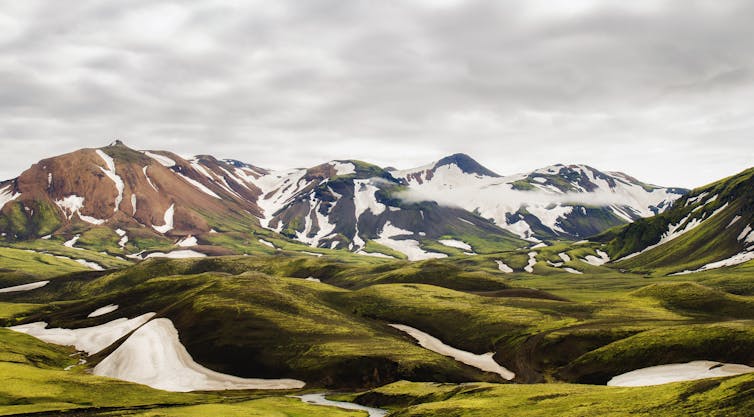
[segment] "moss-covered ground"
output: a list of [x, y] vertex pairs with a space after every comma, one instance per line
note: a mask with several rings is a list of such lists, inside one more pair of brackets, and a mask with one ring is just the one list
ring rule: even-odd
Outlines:
[[[249, 377], [290, 377], [305, 380], [311, 390], [366, 391], [354, 397], [360, 402], [388, 407], [398, 416], [565, 415], [735, 415], [739, 407], [751, 406], [752, 376], [666, 385], [658, 388], [613, 388], [588, 384], [604, 384], [610, 377], [630, 370], [665, 363], [712, 360], [754, 365], [754, 263], [679, 277], [637, 273], [609, 266], [593, 266], [582, 260], [603, 246], [551, 241], [551, 246], [538, 248], [533, 273], [524, 272], [530, 249], [412, 262], [311, 249], [322, 257], [297, 253], [302, 247], [278, 236], [219, 233], [217, 238], [253, 250], [251, 255], [191, 259], [151, 259], [116, 270], [93, 272], [68, 264], [46, 266], [37, 257], [0, 264], [10, 271], [29, 270], [29, 276], [13, 275], [7, 282], [32, 282], [32, 276], [50, 278], [49, 285], [27, 292], [0, 294], [0, 326], [43, 320], [56, 327], [87, 327], [152, 311], [173, 321], [185, 346], [197, 362], [218, 371]], [[52, 346], [9, 331], [0, 331], [0, 410], [6, 414], [80, 408], [83, 416], [100, 414], [157, 416], [188, 415], [340, 415], [330, 409], [308, 405], [279, 393], [170, 394], [131, 384], [95, 377], [86, 373], [101, 357], [65, 372], [61, 370], [77, 361], [69, 348]], [[476, 353], [495, 352], [495, 360], [516, 373], [515, 385], [420, 347], [411, 338], [387, 324], [400, 322], [427, 332], [452, 346]], [[112, 316], [87, 318], [89, 312], [108, 303], [121, 306]], [[39, 248], [61, 248], [60, 241], [38, 241]], [[514, 268], [513, 274], [499, 271], [497, 260]], [[29, 253], [16, 248], [0, 248], [1, 253]], [[258, 242], [259, 237], [273, 243], [280, 251]], [[566, 266], [584, 273], [566, 273]], [[365, 415], [346, 411], [341, 415]]]

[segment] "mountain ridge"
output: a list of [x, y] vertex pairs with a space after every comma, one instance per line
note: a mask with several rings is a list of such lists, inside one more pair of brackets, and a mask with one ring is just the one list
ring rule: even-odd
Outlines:
[[364, 255], [402, 257], [414, 260], [499, 249], [511, 249], [550, 239], [579, 239], [663, 210], [685, 190], [649, 185], [623, 173], [606, 173], [585, 165], [554, 165], [527, 173], [502, 176], [488, 169], [466, 154], [452, 154], [424, 167], [407, 170], [389, 170], [367, 162], [355, 160], [333, 160], [312, 167], [274, 171], [233, 159], [218, 159], [209, 154], [185, 158], [165, 150], [133, 150], [118, 140], [104, 147], [83, 149], [39, 161], [16, 178], [0, 183], [0, 232], [3, 239], [34, 239], [55, 234], [70, 237], [92, 228], [109, 227], [121, 237], [119, 245], [127, 255], [176, 242], [208, 241], [210, 233], [256, 233], [266, 229], [314, 248], [344, 249]]

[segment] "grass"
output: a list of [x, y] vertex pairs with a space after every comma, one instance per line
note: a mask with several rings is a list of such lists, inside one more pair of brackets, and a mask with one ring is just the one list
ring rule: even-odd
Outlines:
[[497, 343], [504, 337], [511, 338], [524, 333], [566, 325], [568, 321], [531, 309], [516, 307], [508, 299], [502, 298], [482, 297], [434, 286], [414, 284], [393, 284], [372, 286], [347, 295], [348, 304], [356, 314], [378, 319], [393, 323], [406, 324], [420, 329], [456, 347], [482, 353], [494, 350]]
[[747, 416], [754, 405], [754, 374], [730, 378], [723, 378], [639, 388], [625, 388], [562, 384], [516, 385], [474, 384], [462, 385], [404, 382], [399, 382], [372, 390], [355, 397], [358, 402], [381, 407], [389, 407], [394, 411], [390, 417], [420, 417], [441, 415], [450, 417], [527, 416], [599, 417], [606, 416]]
[[754, 363], [754, 353], [751, 348], [754, 344], [754, 322], [749, 320], [709, 324], [677, 325], [647, 330], [626, 338], [621, 339], [584, 354], [559, 371], [559, 376], [564, 379], [578, 382], [604, 384], [610, 377], [636, 369], [668, 363], [681, 363], [696, 360], [709, 360], [733, 363]]
[[[401, 323], [416, 327], [457, 348], [477, 353], [496, 352], [494, 359], [517, 374], [517, 382], [551, 382], [530, 387], [475, 384], [471, 386], [394, 384], [367, 392], [363, 398], [378, 398], [382, 389], [396, 389], [389, 397], [398, 415], [428, 415], [449, 409], [447, 415], [491, 415], [495, 397], [513, 415], [531, 412], [597, 415], [612, 402], [619, 403], [613, 415], [676, 411], [692, 397], [700, 404], [720, 404], [725, 411], [726, 392], [736, 402], [752, 381], [702, 390], [680, 401], [686, 390], [666, 391], [669, 408], [652, 405], [642, 408], [640, 391], [562, 384], [573, 381], [603, 383], [618, 373], [657, 364], [702, 359], [754, 364], [754, 335], [752, 319], [752, 263], [727, 269], [677, 277], [648, 276], [585, 263], [579, 260], [603, 247], [598, 244], [575, 245], [551, 241], [552, 246], [536, 249], [538, 262], [534, 274], [521, 271], [528, 258], [526, 250], [413, 262], [374, 258], [345, 253], [341, 256], [301, 256], [289, 250], [304, 247], [287, 239], [238, 233], [239, 245], [263, 238], [281, 246], [282, 251], [261, 246], [255, 255], [193, 259], [151, 259], [117, 271], [76, 273], [56, 277], [48, 285], [28, 293], [9, 294], [0, 305], [0, 325], [43, 320], [56, 327], [89, 327], [113, 319], [85, 317], [94, 309], [110, 303], [120, 305], [118, 316], [133, 317], [151, 310], [172, 320], [193, 359], [212, 369], [241, 376], [303, 379], [310, 388], [365, 389], [404, 380], [443, 382], [502, 381], [418, 346], [413, 339], [386, 324]], [[148, 391], [142, 402], [127, 398], [117, 412], [138, 415], [170, 415], [254, 413], [268, 415], [282, 407], [299, 413], [293, 405], [308, 406], [279, 394], [263, 398], [227, 394], [190, 399], [177, 398], [167, 406], [155, 407]], [[18, 348], [5, 348], [9, 365], [31, 367], [39, 371], [60, 372], [70, 358], [48, 353], [53, 365], [33, 361]], [[544, 261], [559, 262], [561, 251], [572, 257], [566, 265], [586, 272], [582, 275], [570, 274]], [[68, 377], [85, 377], [76, 367], [72, 373], [55, 374], [49, 383], [65, 386]], [[84, 401], [63, 398], [60, 407], [88, 407]], [[500, 272], [494, 260], [502, 260], [517, 271], [509, 275]], [[428, 393], [415, 399], [417, 387], [425, 387]], [[301, 416], [326, 412], [301, 410]], [[100, 357], [93, 357], [87, 366], [94, 366]], [[306, 281], [311, 276], [323, 282]], [[149, 409], [139, 408], [152, 401]]]
[[[114, 268], [122, 268], [132, 265], [132, 262], [97, 251], [89, 250], [81, 248], [70, 248], [63, 245], [64, 240], [56, 238], [52, 238], [48, 240], [43, 240], [23, 241], [15, 242], [9, 245], [10, 248], [29, 250], [68, 257], [74, 259], [82, 259], [94, 262], [102, 266], [107, 269]], [[59, 271], [63, 273], [67, 271]]]
[[326, 407], [306, 404], [297, 398], [277, 397], [269, 397], [228, 404], [207, 404], [166, 408], [160, 408], [132, 414], [117, 414], [138, 417], [199, 417], [214, 416], [237, 417], [366, 417], [367, 413], [363, 411], [350, 411], [332, 407]]
[[53, 255], [30, 252], [25, 250], [5, 247], [0, 247], [0, 287], [4, 287], [27, 283], [47, 278], [53, 277], [62, 273], [86, 270], [88, 268], [72, 260], [57, 258]]

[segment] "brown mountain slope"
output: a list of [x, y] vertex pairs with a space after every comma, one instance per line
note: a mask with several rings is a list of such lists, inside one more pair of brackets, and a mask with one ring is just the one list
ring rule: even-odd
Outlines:
[[145, 227], [155, 233], [171, 236], [182, 236], [210, 231], [212, 219], [232, 218], [256, 225], [261, 212], [254, 202], [261, 191], [237, 175], [260, 175], [249, 169], [239, 168], [207, 156], [189, 160], [168, 152], [141, 152], [133, 150], [118, 141], [109, 146], [98, 149], [84, 149], [38, 162], [15, 179], [0, 185], [0, 191], [14, 198], [2, 205], [0, 229], [7, 237], [19, 239], [40, 237], [52, 232], [65, 233], [72, 225], [85, 226], [107, 225], [111, 228]]

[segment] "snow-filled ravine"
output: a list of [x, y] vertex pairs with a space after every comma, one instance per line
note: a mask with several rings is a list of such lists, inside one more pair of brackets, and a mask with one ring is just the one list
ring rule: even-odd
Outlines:
[[487, 372], [491, 372], [496, 373], [506, 380], [511, 380], [515, 377], [514, 373], [503, 367], [493, 360], [494, 351], [480, 355], [458, 349], [445, 344], [438, 339], [428, 334], [409, 326], [398, 324], [391, 324], [389, 325], [408, 334], [418, 341], [419, 345], [429, 350], [433, 351], [442, 355], [451, 357], [460, 362]]
[[106, 376], [147, 385], [159, 389], [176, 392], [184, 392], [202, 390], [259, 389], [294, 389], [301, 388], [306, 384], [302, 381], [291, 379], [270, 379], [242, 378], [213, 371], [195, 362], [180, 341], [177, 330], [169, 319], [159, 318], [148, 322], [137, 330], [112, 353], [96, 366], [93, 371], [94, 375]]
[[298, 398], [302, 401], [308, 404], [336, 407], [343, 409], [365, 411], [368, 413], [368, 417], [382, 417], [387, 415], [387, 410], [368, 407], [353, 403], [329, 400], [325, 398], [326, 394], [324, 393], [318, 393], [314, 394], [307, 394], [299, 396], [293, 396], [294, 398]]
[[754, 368], [746, 365], [738, 364], [729, 364], [711, 361], [693, 361], [688, 363], [683, 363], [662, 365], [639, 369], [613, 377], [606, 385], [610, 386], [629, 387], [657, 385], [674, 382], [695, 380], [714, 377], [731, 376], [754, 372]]
[[[302, 381], [291, 379], [269, 379], [243, 378], [220, 373], [206, 368], [195, 362], [180, 341], [177, 330], [169, 319], [164, 318], [152, 319], [156, 313], [147, 313], [131, 319], [121, 318], [96, 326], [76, 329], [48, 328], [44, 321], [9, 327], [9, 329], [33, 336], [45, 342], [73, 347], [89, 355], [93, 355], [112, 345], [125, 336], [129, 335], [127, 339], [93, 369], [94, 374], [148, 385], [154, 388], [177, 392], [205, 390], [256, 389], [294, 389], [301, 388], [306, 384]], [[87, 317], [94, 317], [116, 311], [118, 305], [107, 305], [96, 310]]]

